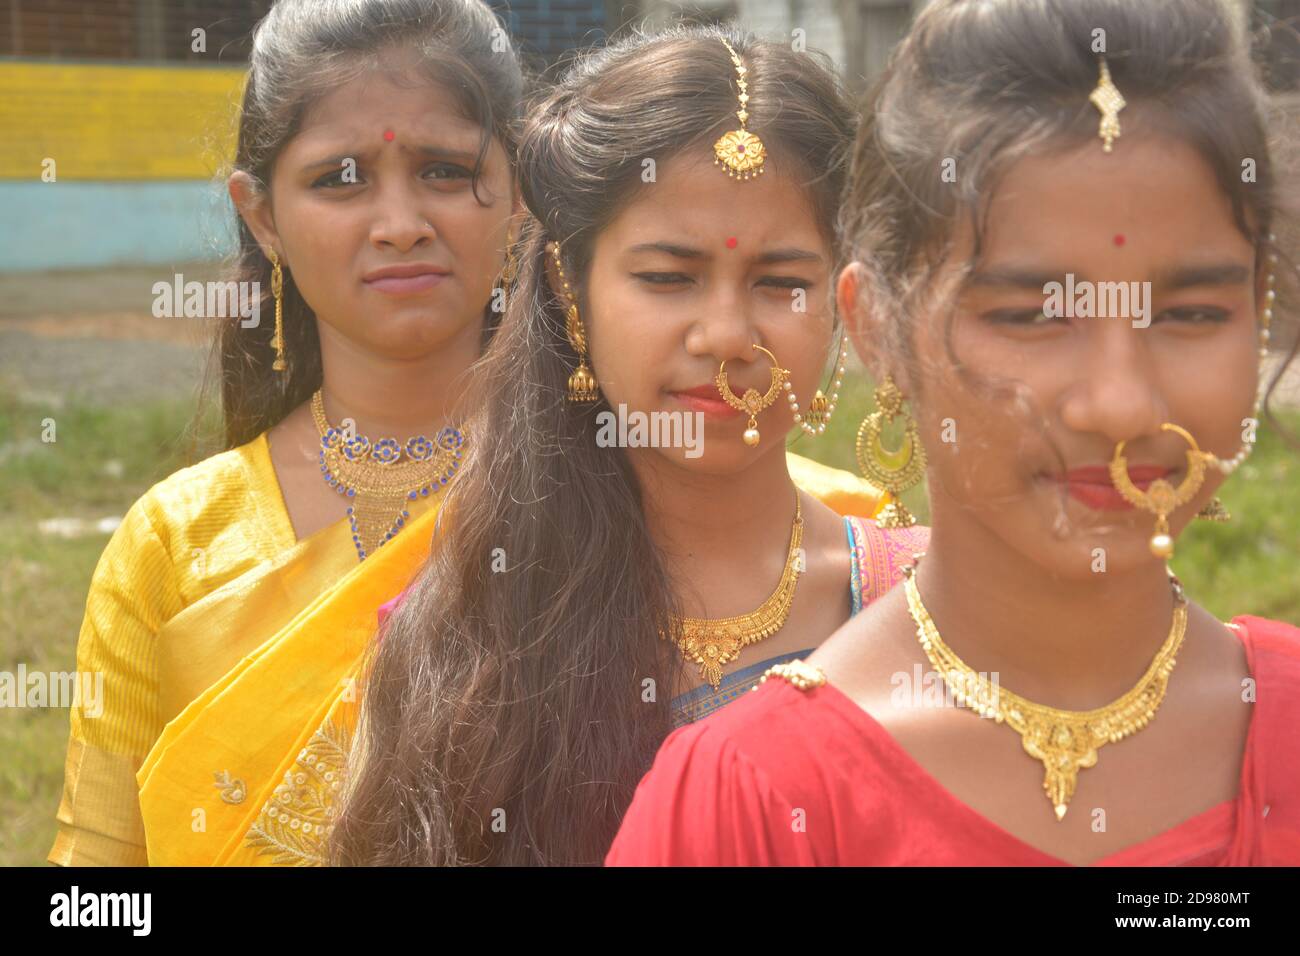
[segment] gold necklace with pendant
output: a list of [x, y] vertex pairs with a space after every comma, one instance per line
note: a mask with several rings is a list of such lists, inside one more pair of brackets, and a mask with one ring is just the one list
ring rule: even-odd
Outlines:
[[799, 575], [802, 570], [800, 558], [803, 525], [800, 501], [796, 491], [796, 507], [788, 555], [782, 576], [774, 592], [754, 612], [722, 619], [682, 618], [674, 622], [677, 632], [675, 640], [682, 654], [690, 661], [699, 665], [701, 678], [717, 690], [721, 684], [723, 666], [736, 658], [744, 647], [757, 642], [777, 632], [785, 623], [790, 612]]
[[1038, 704], [995, 685], [969, 667], [944, 642], [919, 596], [914, 565], [904, 568], [906, 598], [919, 640], [932, 666], [949, 687], [956, 700], [985, 717], [1010, 726], [1020, 734], [1025, 752], [1043, 763], [1045, 770], [1044, 789], [1058, 820], [1062, 820], [1076, 788], [1078, 770], [1096, 765], [1100, 746], [1121, 740], [1149, 724], [1164, 698], [1170, 676], [1186, 631], [1187, 602], [1177, 577], [1169, 575], [1174, 597], [1173, 618], [1169, 635], [1136, 685], [1116, 701], [1088, 712], [1064, 710]]
[[448, 427], [441, 430], [435, 443], [423, 435], [413, 436], [403, 446], [394, 438], [384, 438], [372, 443], [364, 435], [348, 433], [329, 424], [324, 411], [322, 394], [319, 389], [312, 397], [311, 410], [321, 443], [320, 462], [322, 475], [329, 485], [350, 501], [347, 511], [355, 547], [361, 561], [397, 534], [410, 516], [407, 509], [410, 502], [426, 497], [449, 482], [459, 466], [465, 439], [461, 431]]

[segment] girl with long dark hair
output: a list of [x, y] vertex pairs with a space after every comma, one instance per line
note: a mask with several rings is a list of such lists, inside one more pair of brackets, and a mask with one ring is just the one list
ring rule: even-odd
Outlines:
[[[360, 726], [341, 815], [331, 836], [332, 859], [345, 864], [599, 864], [649, 757], [673, 725], [715, 710], [748, 689], [756, 667], [800, 657], [895, 581], [896, 559], [926, 540], [919, 528], [886, 531], [820, 503], [787, 456], [784, 438], [793, 426], [816, 437], [834, 410], [845, 367], [830, 286], [841, 249], [834, 231], [854, 113], [824, 59], [722, 27], [680, 27], [654, 37], [631, 37], [583, 59], [529, 115], [520, 136], [518, 176], [531, 219], [523, 231], [517, 292], [466, 398], [474, 444], [442, 514], [428, 566], [388, 617], [364, 677]], [[702, 444], [649, 445], [631, 440], [634, 417], [702, 424]]]
[[[290, 757], [321, 721], [308, 687], [339, 683], [333, 656], [348, 646], [340, 635], [296, 632], [286, 626], [349, 577], [383, 578], [371, 565], [437, 504], [457, 470], [464, 440], [455, 401], [502, 312], [509, 224], [515, 210], [513, 125], [525, 90], [520, 63], [498, 19], [481, 0], [279, 0], [255, 31], [229, 192], [239, 213], [235, 280], [260, 289], [260, 314], [226, 319], [215, 354], [227, 450], [156, 484], [130, 509], [95, 570], [78, 647], [78, 670], [104, 673], [106, 709], [96, 717], [73, 707], [65, 789], [51, 861], [63, 864], [282, 862], [295, 859], [278, 846], [244, 846]], [[298, 826], [290, 834], [299, 852], [309, 854], [315, 830]]]

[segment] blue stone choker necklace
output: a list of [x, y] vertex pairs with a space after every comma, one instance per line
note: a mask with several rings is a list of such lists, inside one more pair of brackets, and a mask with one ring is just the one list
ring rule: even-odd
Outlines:
[[320, 462], [323, 479], [349, 502], [347, 511], [355, 547], [361, 561], [397, 534], [409, 518], [409, 504], [436, 491], [449, 483], [460, 464], [465, 438], [461, 432], [451, 427], [442, 428], [435, 442], [423, 435], [413, 436], [403, 446], [394, 438], [382, 438], [372, 443], [366, 436], [331, 426], [325, 416], [322, 395], [319, 389], [312, 398], [312, 413], [321, 441]]

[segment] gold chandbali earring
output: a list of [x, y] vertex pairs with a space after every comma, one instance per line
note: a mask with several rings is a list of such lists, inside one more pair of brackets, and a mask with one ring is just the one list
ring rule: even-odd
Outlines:
[[1176, 488], [1164, 479], [1153, 480], [1145, 493], [1137, 488], [1128, 475], [1127, 460], [1123, 453], [1126, 441], [1119, 441], [1109, 466], [1112, 482], [1123, 498], [1131, 504], [1156, 514], [1156, 525], [1149, 543], [1152, 554], [1166, 560], [1173, 557], [1174, 549], [1168, 521], [1169, 514], [1193, 498], [1203, 483], [1207, 465], [1222, 467], [1217, 456], [1200, 450], [1193, 436], [1185, 429], [1167, 421], [1161, 425], [1161, 431], [1171, 431], [1181, 436], [1190, 446], [1186, 453], [1187, 473], [1182, 481]]
[[792, 414], [793, 420], [808, 435], [814, 437], [824, 433], [838, 402], [839, 393], [846, 370], [848, 354], [847, 338], [842, 336], [837, 368], [833, 376], [832, 393], [829, 400], [821, 389], [817, 390], [806, 415], [801, 410], [790, 382], [785, 382], [783, 386]]
[[800, 501], [796, 490], [796, 506], [788, 553], [782, 576], [774, 592], [753, 612], [723, 619], [683, 618], [673, 622], [677, 632], [674, 639], [684, 657], [699, 666], [701, 679], [718, 689], [721, 683], [723, 666], [736, 659], [745, 646], [756, 643], [780, 630], [788, 618], [801, 570], [800, 558], [803, 524]]
[[[1269, 248], [1267, 255], [1268, 267], [1263, 307], [1260, 318], [1259, 353], [1261, 361], [1267, 357], [1271, 333], [1271, 325], [1276, 294], [1275, 289], [1275, 275], [1278, 256], [1274, 248], [1277, 236], [1270, 234], [1268, 238]], [[1230, 520], [1231, 516], [1217, 495], [1195, 516], [1199, 519], [1222, 522]], [[1230, 475], [1248, 458], [1254, 447], [1253, 442], [1245, 442], [1233, 459], [1217, 460], [1218, 466], [1225, 476]], [[1253, 414], [1256, 425], [1260, 420], [1262, 405], [1262, 395], [1257, 395]]]
[[409, 502], [425, 497], [445, 486], [453, 477], [460, 464], [465, 439], [460, 431], [449, 427], [442, 429], [435, 443], [423, 435], [412, 437], [403, 446], [394, 438], [385, 438], [372, 442], [364, 435], [348, 433], [329, 424], [324, 411], [322, 393], [318, 389], [312, 397], [311, 410], [322, 445], [319, 455], [321, 473], [328, 485], [350, 500], [347, 511], [355, 547], [361, 561], [397, 534], [409, 518]]
[[917, 629], [917, 636], [930, 663], [951, 690], [955, 699], [980, 715], [1008, 725], [1020, 734], [1025, 752], [1045, 765], [1044, 791], [1060, 822], [1076, 789], [1078, 770], [1097, 765], [1099, 747], [1124, 739], [1146, 726], [1153, 718], [1166, 693], [1168, 682], [1184, 637], [1187, 620], [1187, 602], [1177, 578], [1169, 574], [1174, 601], [1173, 619], [1167, 638], [1136, 685], [1114, 702], [1090, 711], [1068, 711], [1036, 703], [992, 683], [965, 663], [946, 645], [922, 601], [916, 582], [916, 564], [903, 568], [909, 612]]
[[788, 386], [789, 370], [780, 367], [774, 355], [764, 347], [750, 343], [753, 349], [763, 352], [772, 362], [770, 387], [765, 394], [761, 395], [754, 389], [749, 387], [739, 399], [735, 396], [730, 387], [725, 367], [725, 359], [721, 364], [718, 372], [715, 377], [715, 384], [724, 400], [732, 407], [749, 415], [748, 425], [743, 434], [744, 443], [752, 447], [759, 444], [761, 438], [757, 425], [757, 414], [773, 404], [783, 388]]
[[563, 270], [559, 242], [553, 242], [550, 247], [567, 303], [565, 329], [569, 342], [579, 357], [579, 366], [570, 376], [568, 382], [568, 401], [576, 403], [594, 403], [598, 398], [597, 382], [587, 362], [587, 343], [576, 300]]
[[[925, 473], [926, 457], [915, 419], [903, 412], [903, 396], [888, 373], [874, 392], [878, 410], [863, 420], [858, 430], [855, 448], [859, 466], [867, 480], [885, 491], [886, 502], [876, 518], [877, 525], [884, 528], [900, 528], [913, 526], [917, 521], [900, 500], [901, 492], [919, 483]], [[906, 420], [903, 444], [895, 450], [885, 448], [882, 441], [882, 430], [886, 422], [891, 422], [900, 415]]]
[[1109, 153], [1113, 151], [1113, 141], [1121, 136], [1121, 128], [1118, 116], [1120, 111], [1127, 105], [1125, 99], [1112, 81], [1108, 66], [1104, 58], [1100, 58], [1099, 81], [1097, 86], [1090, 95], [1089, 100], [1101, 113], [1098, 135], [1104, 142], [1104, 152]]
[[275, 250], [271, 248], [269, 255], [272, 265], [271, 284], [275, 305], [275, 331], [272, 343], [276, 356], [272, 366], [273, 370], [277, 372], [284, 372], [286, 368], [283, 332], [282, 305], [283, 293], [283, 280], [282, 269], [279, 258]]
[[747, 130], [749, 94], [746, 76], [748, 71], [740, 58], [727, 40], [723, 39], [737, 73], [739, 108], [736, 115], [740, 123], [740, 129], [727, 132], [714, 144], [715, 164], [725, 169], [731, 178], [744, 181], [762, 174], [766, 154], [765, 147], [760, 138]]

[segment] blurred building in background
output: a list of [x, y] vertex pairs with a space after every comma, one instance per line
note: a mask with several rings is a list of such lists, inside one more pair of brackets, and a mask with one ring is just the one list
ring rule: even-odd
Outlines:
[[[0, 272], [160, 264], [219, 259], [232, 243], [231, 212], [218, 176], [233, 154], [235, 124], [252, 28], [270, 7], [270, 0], [0, 0]], [[860, 92], [881, 69], [923, 0], [489, 0], [538, 69], [556, 64], [572, 49], [597, 45], [629, 25], [660, 26], [681, 18], [719, 22], [735, 19], [752, 31], [830, 53], [851, 88]], [[1298, 89], [1300, 0], [1234, 0], [1246, 22], [1290, 21], [1292, 30], [1276, 32], [1269, 79], [1278, 90]]]

